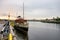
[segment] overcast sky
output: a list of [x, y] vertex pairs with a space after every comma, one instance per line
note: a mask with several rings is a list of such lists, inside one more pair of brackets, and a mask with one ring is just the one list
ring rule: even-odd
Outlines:
[[60, 0], [4, 0], [0, 0], [0, 16], [7, 16], [9, 13], [10, 11], [10, 15], [13, 16], [18, 16], [18, 15], [22, 16], [23, 5], [23, 1], [24, 1], [24, 6], [25, 10], [24, 14], [25, 12], [25, 18], [47, 18], [45, 17], [49, 18], [47, 17], [51, 18], [49, 17], [55, 17], [60, 16]]

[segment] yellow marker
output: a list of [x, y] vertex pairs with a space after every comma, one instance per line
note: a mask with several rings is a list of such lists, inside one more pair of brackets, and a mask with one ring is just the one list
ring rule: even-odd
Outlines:
[[7, 40], [13, 40], [13, 37], [11, 33], [10, 33], [8, 38], [10, 39]]

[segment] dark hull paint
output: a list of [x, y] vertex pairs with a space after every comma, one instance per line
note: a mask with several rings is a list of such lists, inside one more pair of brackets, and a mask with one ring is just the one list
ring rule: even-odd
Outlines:
[[20, 27], [15, 25], [14, 27], [16, 31], [17, 31], [26, 35], [27, 35], [28, 31], [28, 28]]

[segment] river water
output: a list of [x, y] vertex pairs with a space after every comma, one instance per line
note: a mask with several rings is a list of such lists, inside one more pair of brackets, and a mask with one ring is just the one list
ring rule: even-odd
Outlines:
[[[31, 22], [30, 20], [29, 24], [29, 28], [27, 36], [28, 34], [28, 40], [60, 40], [60, 24], [47, 23], [37, 22]], [[16, 34], [17, 40], [24, 40], [24, 35], [21, 34], [16, 32]], [[2, 27], [1, 25], [0, 27]]]
[[29, 27], [28, 36], [29, 40], [60, 40], [60, 24], [47, 23], [37, 22], [29, 22]]

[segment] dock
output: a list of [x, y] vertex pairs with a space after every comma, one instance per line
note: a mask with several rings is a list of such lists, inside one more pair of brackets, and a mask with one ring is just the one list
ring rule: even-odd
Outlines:
[[[22, 39], [20, 40], [24, 39], [22, 40], [27, 40], [28, 36], [26, 36], [22, 35], [24, 37], [19, 39], [18, 37], [22, 36], [21, 35], [21, 34], [22, 33], [18, 33], [14, 28], [12, 25], [11, 26], [9, 21], [7, 21], [3, 24], [1, 24], [0, 29], [0, 40], [18, 40]], [[17, 34], [16, 35], [16, 33], [17, 33]], [[27, 38], [26, 39], [26, 37], [27, 37]]]
[[4, 23], [4, 27], [3, 25], [0, 31], [0, 36], [1, 34], [0, 40], [16, 40], [15, 33], [14, 34], [14, 29], [10, 24], [8, 20], [5, 25]]

